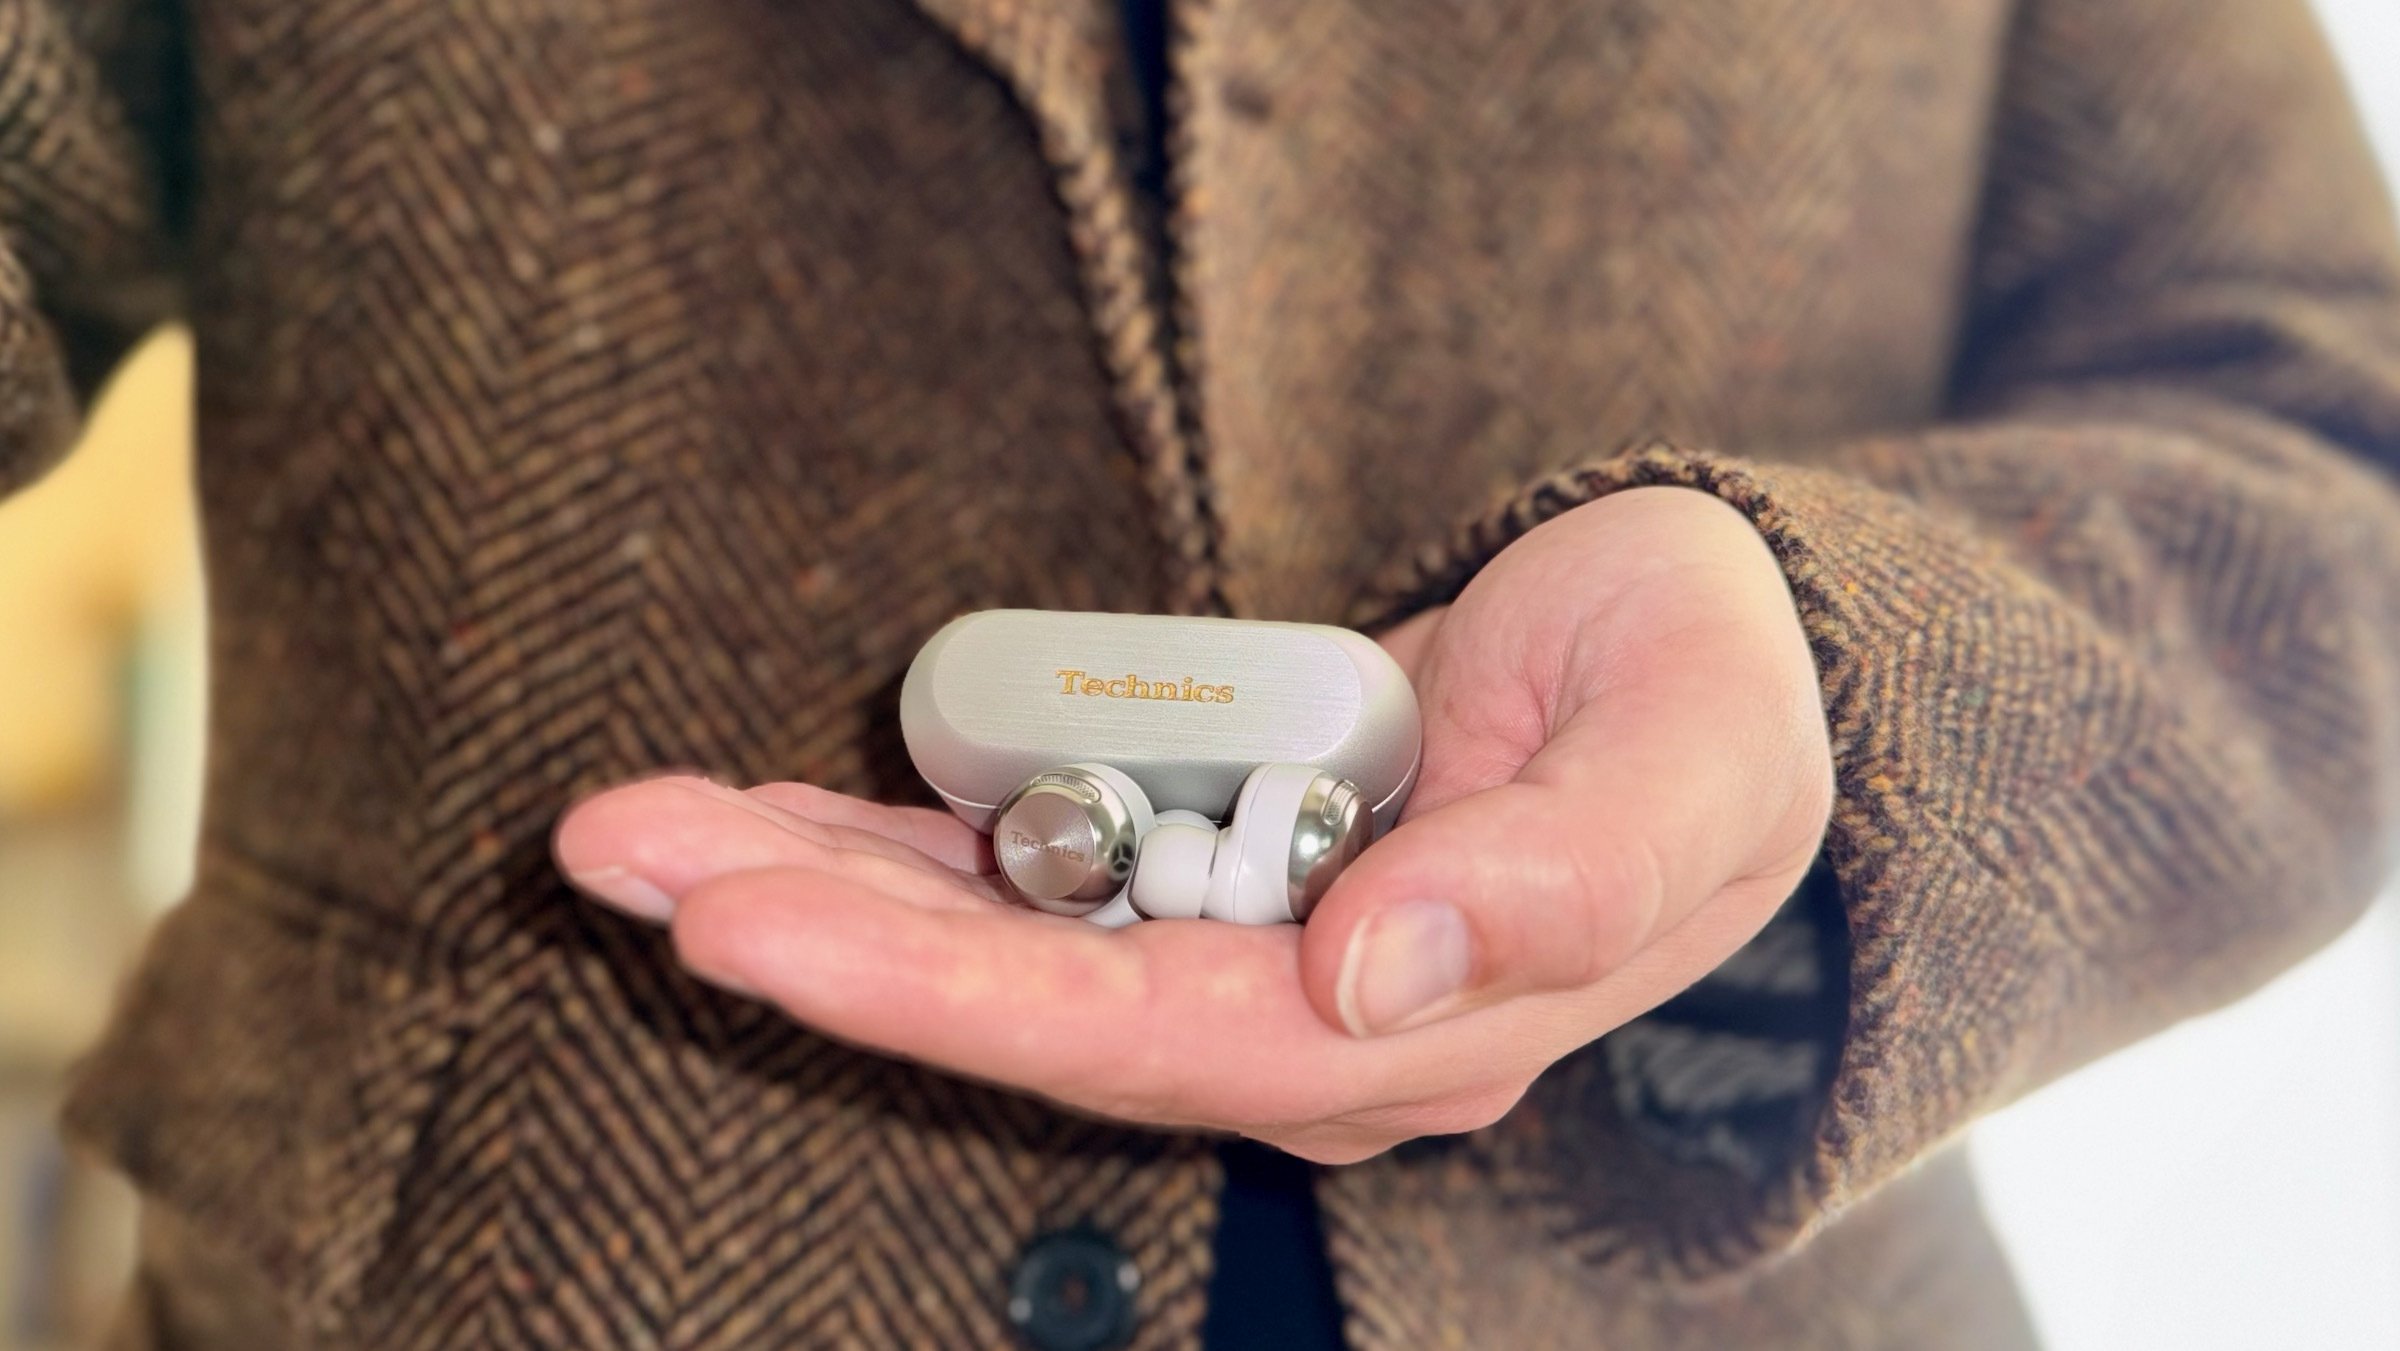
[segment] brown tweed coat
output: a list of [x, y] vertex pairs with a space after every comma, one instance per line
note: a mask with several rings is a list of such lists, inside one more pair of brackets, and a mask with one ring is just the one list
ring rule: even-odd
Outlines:
[[[1108, 0], [0, 0], [0, 487], [38, 473], [127, 337], [178, 306], [197, 328], [216, 699], [198, 890], [163, 926], [73, 1096], [71, 1123], [146, 1190], [152, 1230], [126, 1340], [188, 1346], [994, 1345], [1012, 1257], [1037, 1232], [1088, 1222], [1134, 1256], [1143, 1348], [1194, 1343], [1220, 1176], [1208, 1141], [1123, 1131], [831, 1044], [677, 975], [656, 935], [571, 901], [545, 859], [548, 827], [573, 793], [663, 763], [913, 795], [894, 725], [895, 680], [921, 637], [970, 606], [1184, 609], [1370, 622], [1443, 597], [1528, 523], [1629, 483], [1687, 483], [1748, 512], [1784, 563], [1819, 656], [1839, 775], [1830, 909], [1797, 906], [1715, 978], [1556, 1067], [1501, 1125], [1318, 1177], [1349, 1333], [1359, 1347], [2011, 1347], [2031, 1340], [1952, 1143], [1974, 1117], [2101, 1053], [2249, 989], [2342, 927], [2377, 887], [2400, 801], [2400, 273], [2381, 190], [2301, 0], [1195, 0], [1180, 4], [1174, 211], [1155, 220], [1129, 186], [1132, 96]], [[1820, 1034], [1790, 1010], [1826, 990], [1848, 1005]]]

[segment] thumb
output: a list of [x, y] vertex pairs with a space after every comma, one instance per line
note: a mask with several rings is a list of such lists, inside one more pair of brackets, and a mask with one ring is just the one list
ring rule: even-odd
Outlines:
[[[1798, 692], [1763, 690], [1759, 663], [1711, 661], [1695, 653], [1696, 662], [1653, 663], [1634, 683], [1599, 689], [1512, 774], [1494, 772], [1496, 756], [1478, 739], [1429, 724], [1425, 771], [1462, 789], [1410, 818], [1362, 854], [1336, 882], [1302, 931], [1301, 978], [1320, 1017], [1358, 1037], [1399, 1031], [1521, 994], [1586, 987], [1607, 976], [1731, 884], [1759, 876], [1755, 917], [1720, 935], [1718, 961], [1762, 925], [1812, 856], [1824, 817], [1808, 800], [1830, 792], [1829, 765], [1810, 770], [1806, 739], [1782, 729], [1822, 725], [1812, 682]], [[1436, 764], [1437, 759], [1477, 766], [1462, 775]]]

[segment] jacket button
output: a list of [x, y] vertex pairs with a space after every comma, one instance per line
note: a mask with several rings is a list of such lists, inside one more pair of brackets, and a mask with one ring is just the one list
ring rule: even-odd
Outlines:
[[1008, 1316], [1027, 1345], [1038, 1351], [1105, 1351], [1125, 1344], [1136, 1324], [1134, 1298], [1140, 1283], [1139, 1269], [1114, 1242], [1092, 1229], [1078, 1228], [1038, 1235], [1023, 1251], [1014, 1270], [1008, 1305]]

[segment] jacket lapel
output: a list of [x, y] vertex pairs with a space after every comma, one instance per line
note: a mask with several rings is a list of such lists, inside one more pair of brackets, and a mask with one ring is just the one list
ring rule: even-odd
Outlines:
[[1109, 45], [1121, 36], [1114, 0], [912, 0], [920, 9], [944, 27], [966, 51], [992, 69], [1010, 88], [1038, 130], [1045, 155], [1063, 171], [1102, 158], [1113, 160], [1116, 127], [1111, 108]]
[[1217, 588], [1214, 534], [1188, 450], [1193, 437], [1167, 357], [1166, 298], [1152, 279], [1162, 274], [1119, 149], [1119, 118], [1127, 104], [1123, 63], [1113, 58], [1123, 33], [1116, 0], [912, 0], [1004, 80], [1036, 126], [1042, 151], [1051, 167], [1083, 273], [1085, 296], [1120, 407], [1142, 459], [1162, 539], [1170, 553], [1168, 607], [1180, 612], [1222, 612], [1225, 603]]

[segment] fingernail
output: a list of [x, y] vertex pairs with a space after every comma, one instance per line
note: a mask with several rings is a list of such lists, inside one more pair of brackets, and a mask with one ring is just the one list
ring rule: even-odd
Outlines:
[[1471, 967], [1470, 937], [1464, 919], [1452, 905], [1438, 901], [1420, 900], [1399, 903], [1372, 917], [1350, 940], [1337, 985], [1337, 1005], [1345, 1024], [1355, 1037], [1393, 1032], [1462, 989]]
[[567, 874], [570, 884], [587, 895], [640, 918], [664, 925], [671, 919], [674, 909], [673, 899], [649, 881], [621, 866], [611, 865]]

